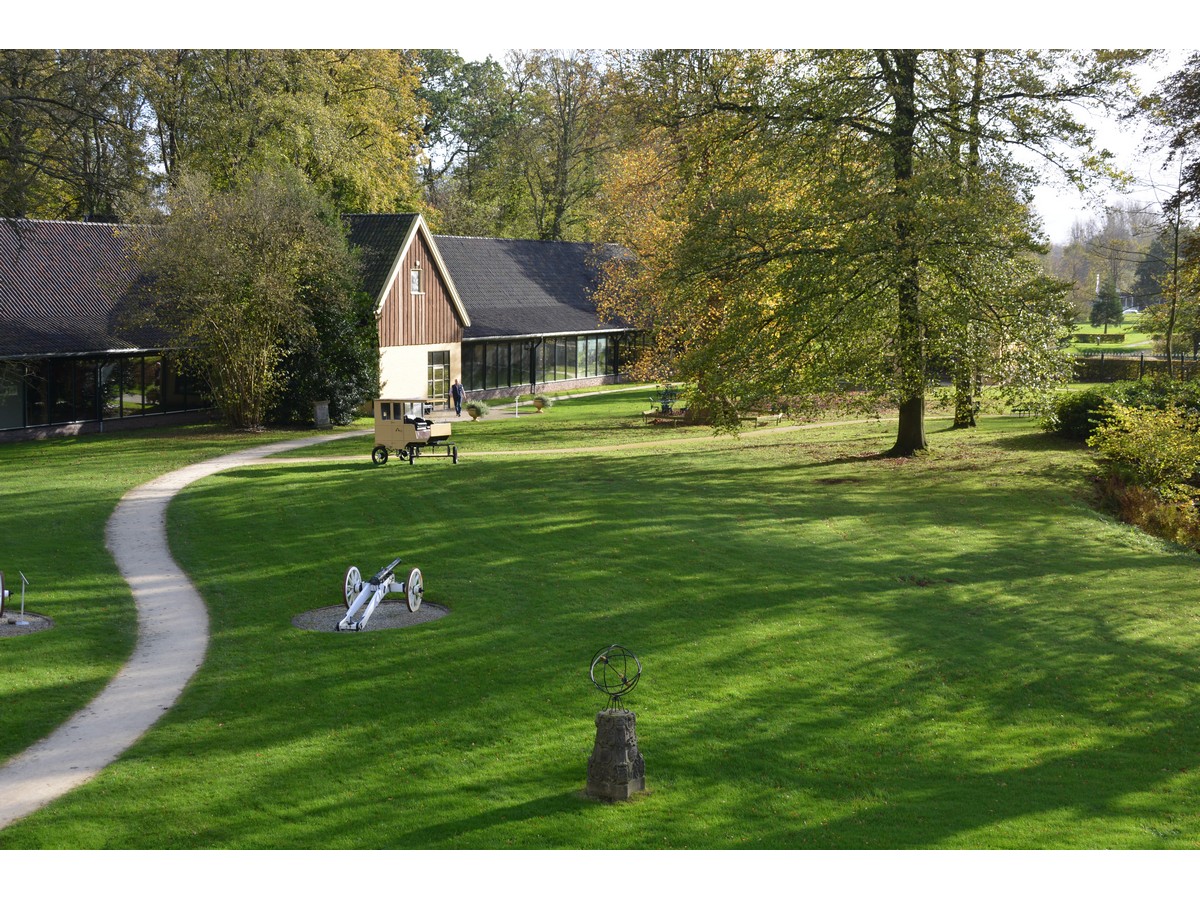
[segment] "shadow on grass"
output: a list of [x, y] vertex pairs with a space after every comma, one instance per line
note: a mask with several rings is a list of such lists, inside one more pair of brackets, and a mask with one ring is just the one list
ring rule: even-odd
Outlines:
[[[355, 463], [237, 470], [195, 484], [171, 506], [172, 545], [210, 603], [214, 630], [209, 660], [177, 710], [130, 757], [89, 787], [2, 838], [8, 846], [362, 846], [734, 847], [1183, 846], [1197, 827], [1193, 749], [1200, 736], [1200, 696], [1192, 663], [1200, 647], [1179, 590], [1199, 569], [1178, 559], [1122, 546], [1089, 514], [1066, 502], [1062, 477], [1008, 453], [980, 471], [962, 472], [960, 457], [904, 465], [822, 445], [744, 447], [735, 457], [696, 453], [617, 457], [496, 459], [449, 477], [434, 466], [405, 468], [404, 491], [381, 498], [379, 481]], [[597, 697], [585, 678], [591, 652], [616, 640], [636, 650], [646, 670], [633, 704], [653, 796], [637, 806], [636, 830], [610, 809], [580, 801]], [[330, 602], [348, 562], [368, 566], [398, 555], [423, 569], [428, 600], [451, 606], [456, 615], [422, 628], [347, 636], [301, 632], [289, 626], [293, 613]], [[163, 831], [146, 829], [147, 803]]]

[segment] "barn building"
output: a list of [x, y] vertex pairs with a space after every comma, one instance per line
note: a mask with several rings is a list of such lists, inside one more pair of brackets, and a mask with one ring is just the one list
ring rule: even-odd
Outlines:
[[[452, 379], [460, 377], [470, 397], [496, 397], [537, 390], [599, 384], [619, 380], [640, 338], [629, 328], [600, 321], [591, 298], [601, 263], [619, 250], [611, 246], [433, 235], [420, 214], [346, 215], [349, 240], [361, 252], [363, 287], [375, 301], [381, 365], [381, 395], [447, 400]], [[128, 253], [132, 227], [100, 223], [0, 220], [0, 438], [90, 431], [149, 424], [165, 416], [195, 416], [208, 406], [203, 396], [173, 365], [162, 333], [150, 328], [132, 329], [122, 324], [121, 310], [144, 280]]]

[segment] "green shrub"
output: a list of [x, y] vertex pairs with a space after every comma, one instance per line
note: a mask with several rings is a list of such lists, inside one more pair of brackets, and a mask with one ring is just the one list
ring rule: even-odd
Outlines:
[[1084, 390], [1061, 395], [1052, 401], [1050, 410], [1042, 422], [1044, 430], [1072, 440], [1086, 441], [1091, 435], [1101, 417], [1108, 397], [1103, 388], [1090, 388]]
[[1119, 381], [1059, 396], [1051, 402], [1050, 411], [1042, 422], [1044, 430], [1072, 440], [1084, 441], [1090, 437], [1098, 424], [1106, 420], [1105, 400], [1128, 407], [1166, 409], [1172, 406], [1195, 413], [1200, 413], [1200, 382], [1171, 380], [1163, 376], [1137, 380]]
[[473, 413], [473, 418], [477, 417], [481, 418], [487, 415], [489, 411], [488, 405], [481, 400], [473, 399], [468, 401], [463, 405], [469, 414]]
[[1195, 477], [1200, 461], [1200, 414], [1172, 405], [1164, 409], [1149, 407], [1132, 407], [1113, 402], [1105, 411], [1104, 418], [1086, 442], [1101, 455], [1105, 469], [1126, 484], [1150, 489], [1167, 499], [1178, 499], [1189, 491], [1188, 485]]

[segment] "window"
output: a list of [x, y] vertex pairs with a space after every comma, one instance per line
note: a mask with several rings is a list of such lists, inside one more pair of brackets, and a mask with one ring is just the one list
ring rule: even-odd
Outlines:
[[410, 293], [415, 294], [419, 294], [423, 293], [422, 280], [422, 270], [419, 268], [413, 268], [410, 272]]
[[450, 355], [449, 351], [430, 351], [428, 355], [427, 388], [427, 398], [436, 401], [446, 401], [449, 394], [449, 381]]

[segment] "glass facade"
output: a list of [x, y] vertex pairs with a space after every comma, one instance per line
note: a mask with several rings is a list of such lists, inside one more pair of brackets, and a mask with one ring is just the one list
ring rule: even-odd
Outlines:
[[633, 354], [644, 345], [643, 336], [636, 334], [601, 334], [542, 338], [538, 339], [481, 341], [464, 342], [462, 346], [463, 383], [466, 390], [489, 390], [552, 382], [614, 375], [627, 368]]
[[144, 416], [205, 409], [211, 405], [199, 392], [193, 382], [160, 354], [124, 357], [57, 359], [26, 361], [0, 361], [0, 430]]

